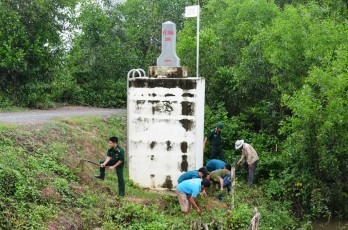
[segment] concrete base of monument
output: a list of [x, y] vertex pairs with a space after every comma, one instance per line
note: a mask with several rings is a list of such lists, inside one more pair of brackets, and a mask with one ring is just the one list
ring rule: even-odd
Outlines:
[[188, 73], [187, 68], [188, 67], [178, 67], [160, 66], [150, 66], [149, 69], [149, 77], [154, 78], [187, 78]]
[[177, 184], [177, 180], [184, 171], [197, 169], [203, 166], [204, 113], [205, 82], [205, 78], [173, 78], [135, 77], [128, 79], [127, 120], [127, 154], [129, 173], [129, 179], [141, 187], [159, 190], [173, 189]]

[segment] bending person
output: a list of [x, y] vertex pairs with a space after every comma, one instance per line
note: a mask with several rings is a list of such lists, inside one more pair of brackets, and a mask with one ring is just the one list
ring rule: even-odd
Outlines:
[[186, 180], [198, 178], [203, 178], [203, 179], [207, 177], [208, 174], [204, 168], [200, 168], [199, 170], [191, 170], [183, 173], [178, 179], [178, 184], [179, 184], [184, 181]]
[[202, 190], [204, 191], [211, 186], [209, 180], [204, 180], [197, 178], [195, 179], [185, 180], [176, 187], [176, 191], [175, 191], [179, 201], [181, 208], [182, 212], [187, 215], [191, 212], [192, 206], [196, 209], [197, 213], [201, 213], [201, 210], [196, 203], [195, 199]]
[[257, 153], [253, 147], [249, 144], [245, 143], [244, 140], [237, 140], [235, 144], [235, 148], [236, 150], [240, 149], [242, 151], [242, 155], [240, 159], [237, 163], [239, 165], [244, 161], [242, 160], [246, 159], [243, 164], [248, 170], [248, 184], [250, 187], [253, 183], [255, 177], [255, 173], [257, 165], [259, 158]]
[[211, 160], [206, 163], [206, 167], [209, 172], [211, 172], [217, 170], [222, 169], [227, 165], [224, 161], [215, 159], [214, 159], [212, 160]]
[[228, 193], [231, 191], [231, 167], [229, 164], [228, 167], [224, 169], [216, 170], [212, 172], [211, 171], [210, 178], [214, 184], [215, 188], [217, 189], [219, 188], [222, 193], [224, 189], [226, 186]]

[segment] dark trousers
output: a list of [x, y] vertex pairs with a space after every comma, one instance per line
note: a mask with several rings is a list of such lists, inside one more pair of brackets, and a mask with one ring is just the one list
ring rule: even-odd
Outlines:
[[[119, 197], [120, 196], [125, 196], [125, 183], [123, 173], [123, 169], [124, 167], [120, 165], [121, 166], [116, 167], [116, 172], [118, 180]], [[100, 177], [104, 179], [105, 177], [105, 167], [100, 167]], [[116, 164], [118, 162], [116, 161], [111, 160], [105, 165], [108, 166], [112, 166]], [[100, 161], [101, 164], [105, 162], [104, 161]]]
[[218, 159], [224, 161], [224, 154], [222, 149], [220, 148], [210, 148], [210, 159]]
[[252, 185], [255, 178], [256, 166], [257, 168], [258, 161], [255, 161], [254, 163], [250, 165], [250, 168], [249, 166], [246, 161], [245, 163], [244, 161], [244, 165], [245, 167], [248, 171], [248, 185]]

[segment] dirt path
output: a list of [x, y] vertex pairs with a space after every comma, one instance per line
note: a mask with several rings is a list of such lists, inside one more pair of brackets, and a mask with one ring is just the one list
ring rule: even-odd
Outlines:
[[41, 123], [46, 122], [52, 119], [62, 117], [72, 117], [95, 116], [104, 116], [119, 115], [126, 114], [126, 109], [108, 109], [85, 107], [80, 107], [70, 106], [68, 107], [64, 107], [55, 109], [47, 110], [34, 110], [22, 112], [10, 112], [0, 113], [0, 122], [20, 124], [28, 124]]

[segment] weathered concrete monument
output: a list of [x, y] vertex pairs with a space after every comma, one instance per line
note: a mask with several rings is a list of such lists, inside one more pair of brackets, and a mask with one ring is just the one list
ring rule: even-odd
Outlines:
[[180, 65], [180, 60], [177, 55], [176, 52], [176, 25], [173, 23], [168, 21], [162, 24], [162, 51], [160, 56], [157, 60], [157, 66], [164, 66], [179, 67]]
[[173, 78], [177, 77], [178, 78], [187, 77], [187, 69], [180, 66], [180, 59], [176, 53], [176, 25], [169, 21], [162, 24], [162, 50], [161, 54], [157, 60], [157, 66], [153, 66], [149, 68], [149, 76], [157, 78], [166, 77]]
[[128, 75], [127, 136], [127, 149], [129, 172], [129, 176], [132, 181], [141, 186], [155, 189], [172, 188], [177, 185], [177, 180], [181, 173], [188, 170], [197, 169], [203, 165], [203, 146], [205, 78], [187, 77], [187, 69], [180, 66], [180, 60], [176, 54], [176, 25], [171, 22], [164, 22], [162, 26], [162, 52], [157, 61], [157, 66], [149, 66], [149, 76], [146, 76], [145, 71], [139, 69], [131, 70]]

